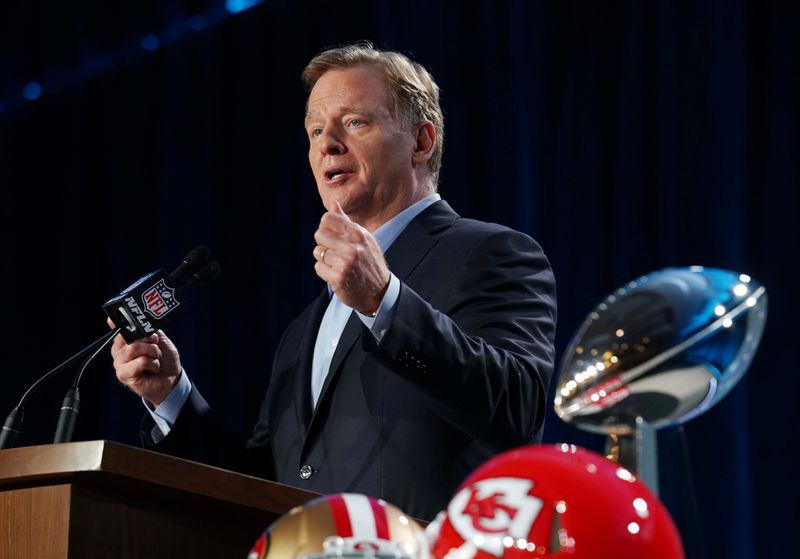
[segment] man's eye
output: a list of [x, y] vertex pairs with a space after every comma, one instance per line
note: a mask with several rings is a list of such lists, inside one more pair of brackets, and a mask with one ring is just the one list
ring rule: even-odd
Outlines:
[[350, 125], [356, 127], [360, 126], [364, 124], [364, 121], [360, 119], [351, 119], [350, 121]]
[[322, 132], [322, 129], [320, 128], [316, 128], [311, 131], [311, 136], [316, 137], [317, 137], [321, 136]]

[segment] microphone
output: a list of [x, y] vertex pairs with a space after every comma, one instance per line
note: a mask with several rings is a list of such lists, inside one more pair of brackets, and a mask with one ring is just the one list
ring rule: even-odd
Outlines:
[[179, 287], [179, 291], [188, 287], [202, 284], [215, 279], [221, 274], [221, 267], [217, 261], [211, 261], [192, 273], [192, 277]]
[[[144, 276], [104, 304], [103, 308], [114, 324], [121, 327], [121, 334], [128, 344], [154, 333], [186, 308], [186, 304], [181, 294], [185, 288], [215, 279], [220, 273], [220, 267], [217, 262], [208, 260], [210, 255], [208, 248], [202, 245], [193, 249], [171, 273], [167, 274], [165, 270], [161, 269]], [[192, 276], [179, 286], [178, 280], [190, 270]]]
[[24, 407], [31, 395], [46, 381], [58, 373], [101, 343], [104, 345], [110, 340], [120, 331], [118, 327], [111, 332], [104, 335], [62, 363], [51, 370], [35, 382], [24, 394], [17, 405], [11, 411], [8, 415], [3, 426], [0, 430], [0, 449], [11, 448], [14, 444], [17, 437], [21, 430], [24, 418]]
[[[66, 442], [71, 440], [80, 403], [78, 388], [82, 375], [90, 362], [120, 333], [128, 343], [150, 335], [185, 308], [186, 304], [180, 295], [183, 289], [212, 280], [219, 276], [221, 269], [217, 262], [209, 261], [210, 253], [207, 247], [201, 245], [192, 250], [168, 276], [164, 270], [158, 270], [144, 276], [102, 306], [108, 315], [117, 326], [41, 377], [29, 388], [8, 415], [0, 431], [0, 449], [12, 448], [21, 430], [24, 417], [24, 407], [31, 395], [46, 381], [85, 355], [94, 350], [85, 360], [63, 402], [55, 435], [54, 442]], [[173, 287], [188, 271], [192, 275], [178, 287]]]
[[[215, 261], [209, 261], [210, 253], [207, 247], [201, 245], [191, 250], [178, 266], [167, 276], [164, 269], [148, 274], [103, 305], [108, 315], [117, 327], [113, 335], [104, 340], [94, 353], [85, 360], [75, 378], [72, 386], [64, 397], [53, 442], [58, 443], [71, 441], [80, 405], [79, 385], [83, 374], [89, 363], [101, 352], [117, 333], [121, 333], [127, 343], [149, 336], [187, 307], [180, 294], [186, 288], [216, 279], [221, 272], [221, 266]], [[187, 271], [191, 271], [191, 277], [179, 286], [175, 287], [176, 283]]]
[[67, 442], [71, 441], [80, 405], [80, 397], [78, 386], [83, 373], [89, 364], [113, 339], [120, 331], [120, 327], [115, 327], [111, 333], [101, 338], [99, 347], [88, 357], [84, 361], [71, 387], [63, 399], [53, 443]]
[[186, 270], [193, 270], [193, 271], [207, 263], [210, 256], [210, 251], [205, 245], [199, 245], [190, 251], [182, 261], [169, 275], [169, 279], [172, 281], [176, 281]]

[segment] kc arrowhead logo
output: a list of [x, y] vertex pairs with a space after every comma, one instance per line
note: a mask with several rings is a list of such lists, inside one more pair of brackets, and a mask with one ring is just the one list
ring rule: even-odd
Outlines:
[[450, 522], [465, 542], [471, 542], [479, 549], [501, 558], [505, 548], [503, 538], [527, 539], [533, 525], [543, 506], [543, 500], [528, 494], [534, 484], [531, 480], [511, 477], [499, 477], [481, 480], [461, 489], [449, 504], [447, 512]]

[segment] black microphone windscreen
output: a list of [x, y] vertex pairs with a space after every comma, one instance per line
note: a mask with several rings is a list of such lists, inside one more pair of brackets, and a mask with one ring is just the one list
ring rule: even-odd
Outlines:
[[188, 253], [180, 263], [169, 275], [169, 279], [172, 281], [177, 281], [188, 269], [194, 273], [203, 266], [205, 266], [210, 256], [210, 250], [204, 245], [199, 245]]
[[205, 263], [209, 259], [210, 255], [210, 250], [204, 245], [199, 245], [190, 251], [187, 255], [185, 259], [192, 267], [195, 267]]
[[198, 272], [199, 279], [202, 281], [210, 281], [216, 279], [221, 273], [221, 267], [217, 261], [210, 261], [205, 267]]
[[[116, 326], [120, 327], [123, 338], [129, 343], [148, 336], [154, 332], [180, 312], [185, 309], [186, 305], [181, 293], [185, 288], [212, 280], [220, 275], [221, 267], [217, 261], [209, 261], [210, 251], [205, 245], [199, 245], [190, 251], [181, 263], [172, 273], [168, 274], [163, 270], [158, 270], [141, 278], [121, 293], [104, 304], [103, 308]], [[188, 270], [192, 270], [189, 279], [181, 284], [177, 282]]]

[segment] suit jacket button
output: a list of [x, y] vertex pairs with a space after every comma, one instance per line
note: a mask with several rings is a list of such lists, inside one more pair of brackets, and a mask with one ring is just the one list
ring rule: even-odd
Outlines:
[[299, 475], [301, 479], [305, 480], [309, 479], [312, 475], [313, 473], [313, 469], [310, 465], [306, 464], [301, 467]]

